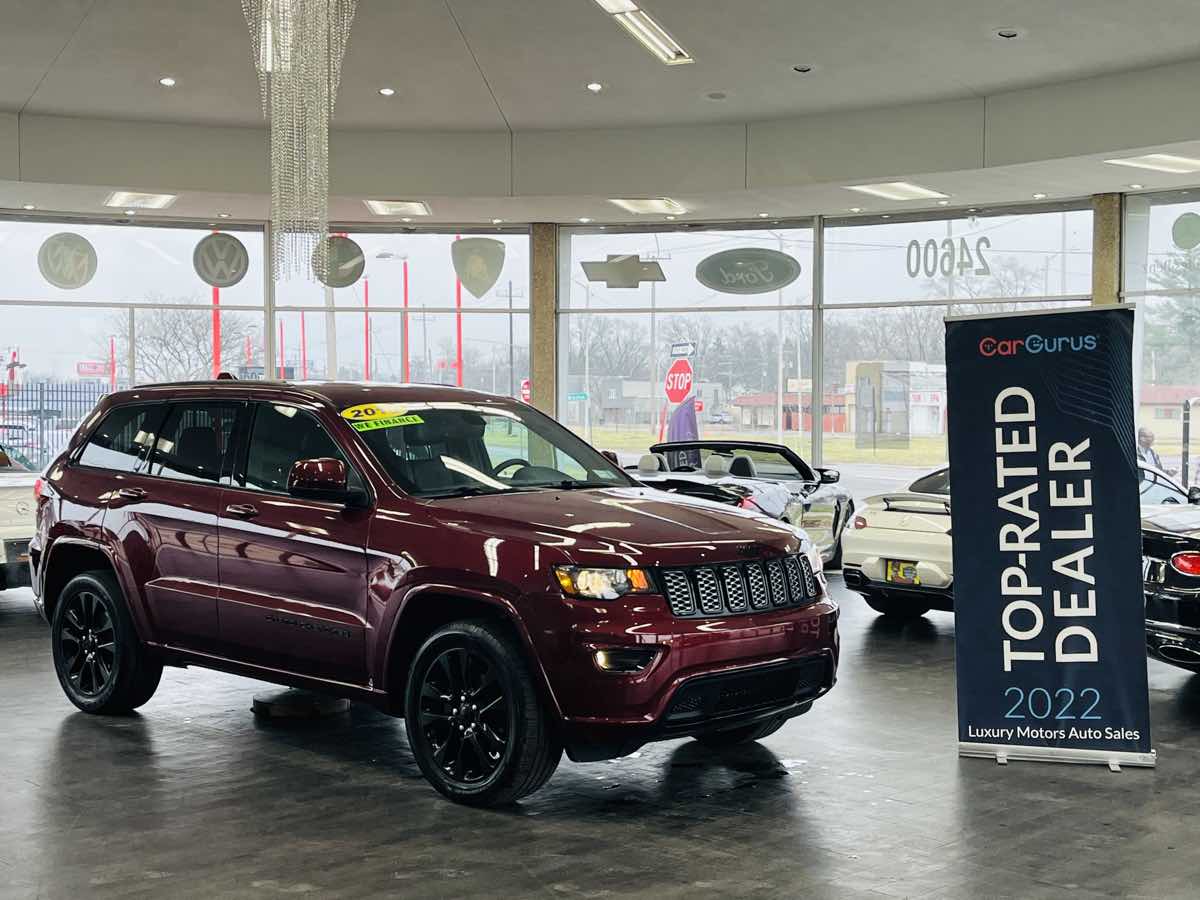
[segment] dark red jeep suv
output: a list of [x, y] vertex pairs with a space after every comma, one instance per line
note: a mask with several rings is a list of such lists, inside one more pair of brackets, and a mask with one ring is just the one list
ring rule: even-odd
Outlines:
[[126, 713], [152, 697], [164, 665], [207, 667], [366, 701], [405, 718], [412, 753], [434, 787], [455, 800], [483, 805], [509, 802], [537, 790], [554, 771], [564, 749], [575, 760], [599, 760], [629, 753], [647, 741], [688, 736], [717, 747], [763, 738], [833, 686], [838, 656], [837, 609], [827, 593], [818, 552], [799, 530], [750, 512], [649, 489], [543, 413], [507, 398], [443, 387], [219, 381], [146, 387], [111, 394], [87, 419], [45, 477], [30, 554], [37, 603], [52, 626], [53, 657], [62, 687], [75, 706], [93, 713]]

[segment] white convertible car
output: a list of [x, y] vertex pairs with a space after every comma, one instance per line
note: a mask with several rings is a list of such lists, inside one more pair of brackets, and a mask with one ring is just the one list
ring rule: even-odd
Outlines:
[[[932, 609], [950, 611], [954, 609], [949, 470], [944, 467], [918, 478], [904, 490], [869, 497], [859, 509], [843, 536], [843, 575], [846, 586], [862, 595], [871, 608], [882, 614], [900, 617], [917, 617]], [[1163, 504], [1200, 503], [1200, 489], [1193, 487], [1189, 492], [1164, 471], [1143, 465], [1139, 470], [1141, 506], [1156, 508]]]
[[35, 531], [34, 509], [35, 505], [34, 488], [38, 475], [31, 463], [16, 449], [0, 444], [0, 590], [31, 584], [28, 561], [29, 543]]

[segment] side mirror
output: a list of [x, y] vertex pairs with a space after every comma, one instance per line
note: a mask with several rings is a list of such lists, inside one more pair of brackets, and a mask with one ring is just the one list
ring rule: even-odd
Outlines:
[[821, 484], [834, 484], [840, 482], [840, 473], [837, 469], [827, 468], [818, 468], [817, 471], [820, 477]]
[[333, 457], [297, 460], [290, 469], [287, 485], [289, 494], [296, 497], [344, 504], [350, 506], [357, 505], [365, 498], [360, 490], [351, 490], [348, 485], [348, 471], [344, 462]]
[[1200, 505], [1200, 485], [1189, 487], [1188, 494], [1188, 500], [1189, 504]]
[[604, 457], [619, 468], [622, 467], [618, 456], [616, 452], [611, 450], [602, 450], [601, 453]]

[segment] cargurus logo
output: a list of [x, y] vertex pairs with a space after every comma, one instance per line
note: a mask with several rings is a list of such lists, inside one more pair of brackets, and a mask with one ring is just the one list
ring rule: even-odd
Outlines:
[[1056, 336], [1047, 337], [1034, 333], [1023, 339], [1019, 338], [999, 339], [990, 336], [982, 338], [979, 344], [979, 353], [985, 357], [993, 357], [997, 356], [1010, 357], [1022, 352], [1034, 354], [1045, 353], [1094, 351], [1098, 345], [1098, 337], [1094, 335]]

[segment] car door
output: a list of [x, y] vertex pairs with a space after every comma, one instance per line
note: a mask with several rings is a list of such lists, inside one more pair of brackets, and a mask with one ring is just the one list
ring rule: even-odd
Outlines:
[[[217, 535], [221, 476], [226, 464], [236, 419], [245, 404], [234, 401], [187, 400], [152, 406], [162, 417], [158, 418], [152, 413], [113, 424], [112, 432], [129, 434], [117, 443], [148, 447], [148, 454], [133, 470], [117, 475], [117, 486], [110, 491], [103, 527], [121, 543], [123, 561], [131, 568], [132, 582], [142, 586], [146, 614], [155, 641], [185, 648], [212, 652], [220, 641], [217, 617], [218, 568]], [[92, 454], [91, 441], [80, 458], [81, 464], [100, 464], [113, 453]]]
[[221, 589], [220, 604], [221, 637], [228, 654], [245, 662], [328, 679], [365, 685], [367, 609], [366, 549], [371, 513], [370, 508], [350, 508], [338, 503], [293, 497], [287, 493], [287, 477], [296, 460], [331, 457], [347, 462], [352, 486], [364, 484], [345, 453], [313, 409], [290, 403], [258, 402], [254, 404], [243, 452], [222, 498], [220, 550]]

